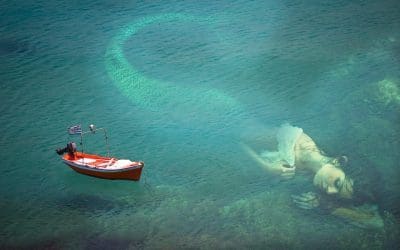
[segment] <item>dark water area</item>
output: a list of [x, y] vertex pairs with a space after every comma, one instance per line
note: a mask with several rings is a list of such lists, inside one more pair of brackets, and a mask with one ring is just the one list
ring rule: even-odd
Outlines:
[[[0, 180], [0, 248], [5, 249], [261, 249], [399, 249], [400, 189], [399, 153], [400, 145], [400, 4], [396, 0], [374, 1], [137, 1], [25, 1], [0, 1], [0, 156], [2, 160]], [[328, 156], [347, 156], [348, 162], [342, 169], [354, 182], [354, 199], [347, 201], [328, 199], [329, 205], [306, 210], [295, 205], [291, 196], [319, 190], [313, 185], [314, 173], [298, 171], [290, 180], [271, 174], [243, 149], [244, 143], [259, 152], [266, 149], [265, 135], [286, 122], [301, 127]], [[54, 150], [79, 137], [68, 136], [65, 128], [80, 123], [85, 128], [92, 123], [108, 129], [112, 155], [122, 159], [143, 160], [146, 164], [141, 180], [137, 182], [98, 179], [78, 174], [62, 163]], [[85, 140], [85, 151], [104, 153], [103, 137], [96, 135]]]

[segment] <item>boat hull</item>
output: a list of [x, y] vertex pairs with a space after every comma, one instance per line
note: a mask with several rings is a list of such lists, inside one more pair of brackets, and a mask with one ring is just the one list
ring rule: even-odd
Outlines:
[[132, 180], [136, 181], [140, 180], [142, 169], [144, 167], [139, 167], [131, 169], [127, 169], [115, 171], [106, 171], [94, 170], [90, 168], [84, 167], [78, 167], [71, 164], [66, 163], [68, 166], [77, 172], [83, 174], [99, 178], [108, 179], [119, 179]]
[[[63, 162], [75, 171], [82, 174], [99, 178], [107, 179], [111, 179], [132, 180], [136, 181], [140, 180], [141, 175], [144, 164], [143, 162], [132, 162], [126, 166], [119, 168], [111, 168], [109, 163], [107, 166], [100, 166], [105, 164], [97, 164], [99, 163], [106, 162], [117, 161], [117, 159], [108, 157], [104, 157], [96, 155], [85, 154], [76, 152], [74, 156], [66, 155], [63, 156]], [[87, 163], [82, 160], [92, 160], [92, 163]]]

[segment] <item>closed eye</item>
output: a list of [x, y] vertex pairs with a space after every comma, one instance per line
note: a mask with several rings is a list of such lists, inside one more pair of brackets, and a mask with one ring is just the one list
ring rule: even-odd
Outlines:
[[337, 178], [334, 182], [334, 186], [338, 189], [341, 189], [343, 185], [343, 182], [339, 179], [341, 178]]

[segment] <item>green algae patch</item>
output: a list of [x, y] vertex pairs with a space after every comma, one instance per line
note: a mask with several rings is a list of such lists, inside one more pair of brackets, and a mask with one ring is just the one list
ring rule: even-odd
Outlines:
[[383, 80], [382, 80], [377, 83], [378, 93], [378, 99], [386, 105], [393, 103], [394, 104], [400, 104], [400, 93], [399, 82], [395, 80], [389, 79], [385, 79]]

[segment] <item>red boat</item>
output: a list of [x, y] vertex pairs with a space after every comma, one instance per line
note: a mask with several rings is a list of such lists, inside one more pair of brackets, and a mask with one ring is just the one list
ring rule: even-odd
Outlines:
[[[106, 179], [114, 179], [139, 180], [145, 163], [141, 161], [132, 161], [125, 159], [118, 159], [113, 157], [96, 155], [77, 151], [76, 144], [73, 142], [69, 142], [65, 148], [55, 150], [62, 158], [63, 162], [77, 172], [83, 174]], [[101, 128], [99, 129], [95, 129], [94, 125], [90, 125], [90, 131], [83, 133], [79, 126], [73, 126], [79, 129], [73, 130], [69, 129], [70, 134], [81, 134], [81, 145], [83, 145], [82, 140], [82, 136], [86, 133], [94, 133], [99, 130], [103, 130], [107, 142], [106, 130]]]

